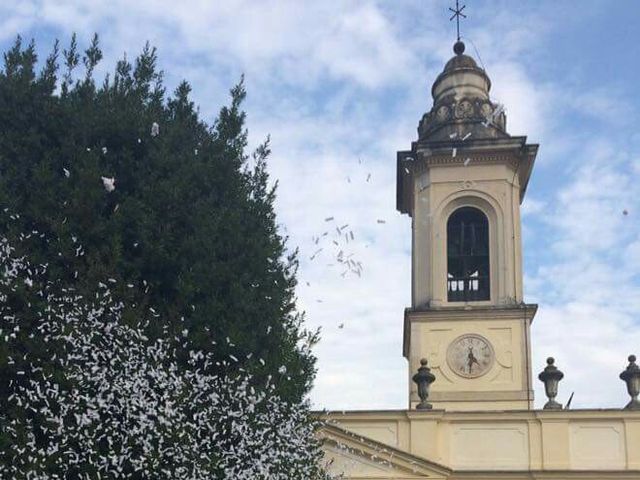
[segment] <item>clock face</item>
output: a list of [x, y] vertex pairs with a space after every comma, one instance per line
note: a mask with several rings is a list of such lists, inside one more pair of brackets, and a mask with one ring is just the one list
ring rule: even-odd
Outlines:
[[467, 334], [459, 337], [452, 342], [448, 348], [447, 353], [447, 362], [450, 368], [457, 374], [466, 378], [475, 378], [483, 375], [489, 371], [493, 364], [494, 360], [494, 351], [489, 341], [480, 335], [471, 334]]

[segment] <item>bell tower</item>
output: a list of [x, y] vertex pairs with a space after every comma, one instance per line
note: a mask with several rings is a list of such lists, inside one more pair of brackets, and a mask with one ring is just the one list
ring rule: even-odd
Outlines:
[[[405, 310], [403, 353], [409, 364], [409, 380], [419, 367], [421, 358], [426, 358], [435, 378], [429, 398], [434, 407], [450, 410], [512, 410], [533, 408], [530, 351], [530, 326], [538, 306], [523, 302], [520, 210], [539, 145], [527, 144], [525, 136], [511, 136], [506, 129], [506, 116], [502, 106], [490, 101], [490, 78], [465, 51], [465, 44], [458, 40], [454, 46], [455, 56], [450, 59], [432, 86], [433, 106], [419, 122], [418, 137], [409, 150], [397, 152], [397, 210], [412, 217], [412, 305]], [[409, 409], [419, 402], [415, 385], [410, 379]]]

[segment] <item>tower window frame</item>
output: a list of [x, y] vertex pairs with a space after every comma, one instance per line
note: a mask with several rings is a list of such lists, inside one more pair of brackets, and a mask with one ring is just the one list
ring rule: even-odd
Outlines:
[[448, 218], [446, 227], [447, 265], [447, 302], [474, 302], [489, 301], [491, 297], [491, 282], [490, 267], [491, 263], [489, 219], [485, 213], [477, 207], [469, 206], [462, 206], [453, 211]]

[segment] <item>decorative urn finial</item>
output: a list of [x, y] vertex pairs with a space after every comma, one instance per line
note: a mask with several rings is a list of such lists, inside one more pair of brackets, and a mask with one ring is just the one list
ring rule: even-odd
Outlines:
[[554, 400], [558, 393], [558, 386], [559, 382], [565, 376], [554, 364], [555, 360], [552, 356], [547, 359], [547, 367], [540, 373], [538, 377], [545, 385], [545, 392], [549, 400], [543, 407], [545, 409], [558, 410], [562, 409], [562, 405]]
[[620, 379], [626, 382], [628, 392], [631, 397], [631, 401], [625, 406], [625, 409], [636, 410], [640, 410], [640, 402], [637, 397], [640, 393], [640, 368], [636, 363], [636, 356], [631, 354], [628, 358], [629, 364], [625, 370], [620, 375]]
[[419, 410], [429, 410], [433, 408], [431, 404], [427, 402], [430, 386], [436, 379], [427, 365], [427, 359], [420, 359], [421, 366], [418, 368], [418, 372], [413, 377], [413, 381], [417, 384], [418, 392], [421, 402], [415, 408]]

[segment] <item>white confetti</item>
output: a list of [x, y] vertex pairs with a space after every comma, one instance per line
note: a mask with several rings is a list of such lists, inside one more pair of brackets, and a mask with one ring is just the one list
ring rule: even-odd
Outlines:
[[107, 192], [113, 192], [115, 189], [115, 178], [111, 177], [101, 177], [102, 182], [104, 187]]

